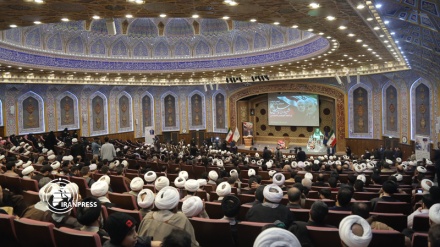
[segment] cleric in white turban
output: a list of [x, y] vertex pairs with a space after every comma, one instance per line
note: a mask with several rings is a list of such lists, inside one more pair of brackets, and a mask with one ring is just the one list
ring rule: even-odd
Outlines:
[[273, 178], [273, 175], [275, 175], [277, 171], [275, 170], [270, 170], [268, 173], [269, 177], [272, 178]]
[[257, 237], [254, 242], [253, 247], [301, 247], [301, 245], [299, 241], [295, 235], [291, 232], [277, 227], [271, 227], [261, 232]]
[[[55, 183], [51, 183], [51, 182], [43, 186], [39, 191], [39, 195], [40, 201], [34, 205], [34, 208], [41, 211], [45, 211], [49, 210], [48, 203], [49, 199], [53, 194], [55, 192], [59, 190], [59, 185]], [[21, 216], [26, 218], [26, 214]]]
[[196, 192], [199, 188], [199, 184], [197, 180], [194, 179], [190, 179], [186, 181], [184, 185], [185, 189], [189, 192], [193, 192], [192, 193]]
[[180, 171], [178, 176], [181, 177], [185, 178], [185, 180], [188, 180], [188, 177], [189, 175], [187, 171]]
[[164, 176], [160, 176], [160, 177], [156, 179], [155, 184], [155, 188], [157, 192], [161, 190], [163, 188], [167, 186], [169, 186], [170, 183], [168, 178]]
[[218, 173], [216, 171], [212, 170], [208, 173], [208, 180], [209, 178], [208, 184], [211, 184], [216, 185], [216, 181], [218, 178]]
[[284, 186], [285, 178], [284, 174], [282, 173], [276, 173], [273, 177], [273, 184], [277, 185], [281, 187]]
[[230, 194], [231, 192], [231, 185], [227, 182], [226, 181], [219, 184], [216, 189], [216, 193], [218, 196], [218, 201], [222, 201], [223, 197]]
[[185, 187], [186, 179], [183, 177], [176, 177], [175, 181], [174, 179], [174, 184], [176, 188], [183, 188]]
[[128, 193], [136, 197], [138, 196], [139, 191], [141, 191], [142, 190], [144, 185], [144, 181], [143, 179], [139, 177], [136, 177], [132, 179], [130, 183], [130, 187], [131, 191], [129, 192]]
[[357, 215], [349, 215], [342, 220], [339, 225], [339, 234], [341, 241], [342, 246], [347, 247], [367, 247], [371, 241], [372, 237], [372, 231], [370, 225], [366, 220], [361, 217]]
[[156, 194], [154, 204], [158, 211], [151, 211], [147, 213], [140, 223], [138, 233], [139, 236], [143, 236], [152, 237], [156, 241], [163, 241], [164, 238], [170, 234], [173, 229], [180, 229], [188, 233], [191, 237], [191, 247], [195, 247], [200, 246], [195, 238], [194, 228], [183, 212], [177, 211], [175, 210], [179, 202], [179, 193], [177, 189], [170, 186], [166, 186]]
[[153, 207], [154, 200], [155, 196], [153, 192], [149, 189], [144, 189], [140, 191], [137, 197], [137, 202], [139, 206], [141, 209], [139, 210], [143, 218], [149, 212], [150, 212]]
[[35, 169], [34, 168], [33, 166], [30, 166], [26, 167], [26, 168], [22, 170], [23, 179], [31, 179], [34, 173], [33, 173]]
[[91, 187], [91, 194], [96, 197], [102, 202], [100, 203], [110, 203], [110, 202], [106, 196], [108, 192], [109, 187], [107, 183], [104, 181], [98, 181], [94, 183], [93, 183]]
[[200, 197], [196, 196], [191, 196], [183, 201], [182, 208], [182, 212], [188, 217], [197, 217], [202, 213], [203, 209], [203, 202]]
[[436, 224], [440, 224], [440, 203], [435, 203], [437, 204], [432, 205], [429, 210], [429, 220], [431, 225]]
[[106, 182], [110, 187], [110, 177], [108, 175], [104, 175], [102, 176], [97, 180], [99, 181], [103, 181]]
[[248, 170], [248, 177], [255, 176], [256, 175], [256, 171], [255, 170], [251, 168], [251, 169]]
[[144, 179], [147, 183], [153, 183], [156, 179], [157, 178], [157, 174], [153, 171], [148, 171], [146, 174], [145, 172]]

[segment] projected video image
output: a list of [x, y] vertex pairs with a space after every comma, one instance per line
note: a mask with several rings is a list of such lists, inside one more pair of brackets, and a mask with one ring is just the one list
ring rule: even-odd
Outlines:
[[287, 93], [282, 94], [268, 94], [269, 116], [269, 125], [288, 126], [319, 126], [319, 114], [318, 95], [310, 95]]

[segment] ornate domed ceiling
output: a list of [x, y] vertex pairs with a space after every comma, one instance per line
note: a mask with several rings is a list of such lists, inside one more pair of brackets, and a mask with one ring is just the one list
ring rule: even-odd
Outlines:
[[[430, 22], [420, 14], [413, 29], [420, 27], [430, 31], [433, 37], [438, 34], [437, 30], [429, 27], [438, 25], [437, 15], [423, 9], [439, 11], [436, 6], [427, 1], [392, 0], [380, 0], [381, 5], [392, 7], [379, 9], [374, 5], [380, 2], [347, 0], [335, 1], [309, 1], [277, 0], [273, 1], [253, 0], [236, 0], [237, 5], [230, 5], [228, 1], [188, 0], [145, 0], [139, 4], [126, 0], [71, 0], [67, 1], [39, 0], [40, 4], [33, 0], [19, 1], [0, 1], [0, 7], [4, 13], [0, 18], [0, 29], [2, 33], [0, 44], [1, 78], [5, 82], [47, 83], [51, 80], [63, 83], [154, 84], [165, 85], [203, 83], [208, 81], [225, 82], [225, 77], [234, 76], [250, 79], [252, 75], [267, 74], [273, 80], [360, 75], [410, 69], [389, 28], [383, 19], [390, 16], [399, 20], [399, 13], [406, 11], [408, 18], [413, 10], [420, 11], [427, 15]], [[402, 50], [409, 50], [424, 46], [420, 39], [420, 45], [413, 39], [404, 45], [400, 43]], [[116, 35], [110, 35], [106, 25], [114, 23]], [[431, 55], [429, 59], [438, 66], [437, 55]], [[419, 73], [430, 74], [421, 66]], [[421, 60], [414, 57], [407, 57], [410, 64], [412, 59]], [[402, 32], [407, 32], [402, 24]]]

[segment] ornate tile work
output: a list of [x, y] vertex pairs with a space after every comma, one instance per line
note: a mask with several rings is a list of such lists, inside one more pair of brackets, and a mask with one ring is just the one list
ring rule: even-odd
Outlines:
[[436, 16], [438, 16], [438, 12], [437, 7], [435, 3], [429, 1], [421, 0], [421, 10], [425, 11]]
[[90, 50], [90, 54], [95, 55], [105, 55], [107, 54], [106, 47], [103, 41], [101, 40], [96, 40], [91, 46]]
[[62, 51], [63, 49], [63, 44], [61, 36], [58, 32], [48, 39], [47, 44], [47, 49], [51, 50]]
[[160, 42], [154, 47], [153, 54], [156, 57], [165, 57], [169, 56], [169, 48], [165, 41], [161, 42]]
[[162, 131], [179, 131], [180, 129], [180, 115], [179, 96], [174, 93], [170, 91], [168, 91], [162, 95], [160, 99], [161, 105], [161, 109]]
[[85, 48], [83, 40], [81, 36], [77, 36], [73, 38], [68, 42], [67, 47], [68, 52], [73, 53], [84, 54], [85, 52]]
[[285, 42], [283, 33], [280, 32], [276, 27], [272, 27], [271, 30], [271, 46], [276, 46], [281, 45]]
[[189, 105], [187, 98], [187, 96], [189, 93], [188, 91], [179, 87], [178, 86], [179, 93], [178, 91], [179, 99], [179, 104], [178, 104], [180, 108], [179, 115], [180, 122], [180, 126], [179, 130], [186, 129], [187, 131], [189, 127], [188, 120], [189, 113], [188, 112], [189, 110], [187, 106]]
[[191, 54], [190, 48], [183, 42], [181, 41], [177, 43], [174, 49], [174, 56], [190, 56]]
[[133, 52], [133, 56], [136, 57], [150, 57], [149, 50], [146, 44], [142, 42], [140, 42], [134, 47]]
[[25, 36], [25, 45], [29, 46], [34, 47], [40, 48], [42, 46], [40, 28], [38, 27], [34, 27], [34, 28], [27, 32]]
[[351, 87], [348, 93], [349, 117], [349, 138], [373, 138], [373, 114], [371, 114], [373, 111], [373, 93], [372, 89], [363, 83], [359, 83]]
[[206, 114], [205, 99], [205, 95], [201, 92], [197, 90], [192, 91], [188, 96], [187, 102], [188, 100], [188, 106], [189, 130], [194, 130], [205, 129], [206, 127]]
[[259, 33], [256, 33], [254, 37], [254, 48], [255, 50], [262, 49], [266, 48], [267, 46], [267, 42], [266, 38]]
[[211, 49], [207, 42], [204, 40], [200, 40], [197, 44], [195, 48], [195, 55], [210, 55], [211, 53]]
[[91, 122], [90, 129], [90, 136], [101, 135], [108, 134], [108, 108], [107, 97], [102, 93], [96, 90], [89, 98], [89, 109]]
[[100, 19], [98, 20], [93, 20], [91, 24], [91, 28], [90, 29], [92, 33], [94, 33], [102, 35], [108, 35], [107, 25], [106, 24], [106, 20], [104, 19]]
[[432, 119], [431, 116], [435, 116], [432, 107], [433, 103], [433, 98], [432, 92], [435, 92], [432, 87], [430, 83], [422, 78], [420, 78], [413, 83], [410, 90], [411, 108], [411, 135], [412, 139], [415, 139], [415, 135], [430, 136], [431, 132], [431, 127], [433, 127], [431, 124]]
[[140, 108], [142, 117], [140, 118], [141, 124], [138, 125], [142, 126], [142, 131], [141, 129], [142, 136], [145, 136], [144, 129], [145, 131], [145, 127], [151, 127], [155, 126], [155, 105], [154, 98], [147, 90], [140, 95], [140, 102], [141, 106]]
[[16, 28], [11, 28], [13, 29], [9, 29], [2, 32], [4, 32], [5, 41], [12, 43], [18, 44], [22, 44], [21, 37], [22, 34], [20, 30]]
[[116, 105], [117, 108], [116, 111], [118, 114], [118, 129], [117, 133], [132, 131], [133, 131], [133, 123], [132, 102], [132, 98], [130, 94], [129, 94], [125, 91], [122, 92], [117, 95], [118, 102]]
[[215, 47], [215, 53], [218, 54], [230, 53], [231, 52], [231, 48], [227, 42], [225, 40], [221, 39], [219, 39]]
[[194, 29], [192, 25], [185, 19], [181, 18], [175, 18], [170, 20], [169, 21], [165, 27], [165, 36], [176, 37], [193, 37], [194, 35]]
[[218, 19], [202, 19], [200, 25], [200, 32], [201, 34], [206, 36], [215, 35], [222, 33], [224, 33], [228, 31], [228, 26], [226, 22], [226, 21]]
[[79, 116], [78, 99], [72, 92], [66, 91], [56, 96], [56, 100], [57, 122], [57, 130], [61, 132], [64, 128], [73, 129], [79, 129]]
[[43, 95], [45, 95], [44, 99], [43, 99], [46, 105], [45, 114], [46, 117], [47, 115], [47, 122], [46, 120], [47, 130], [50, 131], [55, 131], [57, 130], [56, 126], [56, 122], [55, 99], [55, 95], [59, 92], [57, 88], [55, 87], [45, 87], [46, 90]]
[[120, 40], [113, 45], [113, 46], [111, 50], [111, 55], [114, 56], [128, 56], [129, 54], [127, 46], [124, 41]]
[[383, 136], [390, 136], [400, 138], [400, 118], [401, 112], [399, 108], [403, 105], [399, 103], [401, 100], [399, 96], [397, 87], [393, 81], [389, 81], [382, 87], [382, 116]]
[[3, 121], [3, 107], [1, 99], [0, 101], [0, 126], [4, 126]]
[[299, 41], [301, 38], [301, 31], [297, 29], [290, 28], [289, 30], [288, 28], [288, 39], [290, 42], [293, 41]]
[[44, 117], [45, 119], [44, 110], [44, 102], [42, 97], [32, 91], [30, 91], [20, 96], [17, 100], [18, 106], [18, 126], [19, 134], [38, 133], [45, 132], [45, 126]]
[[250, 50], [248, 41], [244, 38], [240, 36], [237, 36], [234, 43], [234, 51], [235, 53], [240, 52], [244, 52]]
[[[226, 108], [226, 100], [227, 96], [225, 92], [222, 90], [217, 90], [212, 96], [212, 105], [213, 121], [212, 119], [213, 125], [213, 132], [220, 133], [227, 133], [228, 129], [228, 123], [227, 119], [229, 114]], [[232, 126], [234, 125], [229, 125]]]
[[127, 32], [128, 36], [133, 37], [143, 38], [147, 37], [149, 38], [158, 36], [158, 31], [157, 27], [151, 19], [147, 18], [139, 18], [135, 20], [128, 26], [128, 30]]

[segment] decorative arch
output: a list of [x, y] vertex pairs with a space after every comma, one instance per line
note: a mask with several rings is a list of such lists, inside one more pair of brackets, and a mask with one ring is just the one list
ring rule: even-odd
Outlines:
[[351, 87], [348, 93], [349, 117], [349, 138], [373, 138], [373, 101], [373, 96], [372, 88], [362, 82]]
[[104, 43], [101, 39], [97, 40], [90, 46], [90, 54], [93, 55], [106, 55], [107, 53], [106, 45]]
[[165, 36], [170, 37], [191, 37], [195, 34], [193, 26], [187, 21], [183, 18], [175, 18], [173, 19], [172, 19], [166, 24], [165, 29]]
[[234, 42], [234, 51], [235, 53], [240, 52], [245, 52], [249, 50], [250, 49], [248, 41], [244, 38], [240, 36], [237, 36]]
[[126, 44], [123, 40], [117, 40], [113, 45], [111, 49], [111, 55], [114, 56], [128, 56], [129, 54], [128, 50], [129, 50], [127, 45]]
[[70, 39], [67, 45], [67, 50], [69, 53], [84, 54], [86, 49], [85, 48], [84, 42], [82, 37], [79, 35]]
[[153, 127], [153, 129], [155, 125], [154, 116], [155, 116], [154, 111], [154, 97], [147, 91], [140, 96], [140, 98], [142, 106], [141, 108], [142, 112], [141, 116], [143, 129], [142, 127], [142, 132], [145, 136], [144, 130], [145, 132], [145, 127]]
[[301, 39], [301, 31], [297, 29], [291, 28], [289, 28], [288, 31], [288, 40], [289, 42], [300, 41]]
[[132, 102], [132, 98], [130, 94], [129, 94], [125, 91], [122, 92], [117, 95], [117, 102], [116, 106], [117, 106], [116, 112], [118, 113], [118, 132], [124, 132], [133, 131], [133, 125]]
[[99, 135], [108, 134], [108, 107], [107, 98], [104, 94], [99, 91], [97, 91], [90, 95], [89, 100], [89, 113], [91, 118], [90, 135], [92, 136]]
[[175, 45], [174, 52], [174, 56], [190, 56], [191, 54], [191, 53], [190, 49], [188, 45], [181, 41], [180, 41]]
[[9, 42], [12, 42], [16, 44], [22, 44], [22, 33], [21, 29], [17, 28], [12, 28], [4, 31], [5, 35], [5, 40]]
[[154, 57], [168, 57], [169, 55], [169, 48], [168, 44], [167, 44], [163, 41], [161, 42], [160, 42], [154, 47], [153, 54]]
[[228, 113], [226, 110], [226, 101], [227, 95], [225, 91], [221, 90], [217, 90], [212, 96], [212, 100], [213, 122], [213, 132], [226, 133], [228, 129], [227, 121], [228, 117]]
[[204, 40], [200, 40], [197, 44], [195, 48], [195, 54], [196, 56], [205, 55], [210, 55], [211, 53], [211, 49], [208, 43]]
[[133, 52], [133, 57], [149, 57], [149, 50], [147, 46], [142, 42], [140, 42], [134, 47]]
[[79, 117], [78, 98], [72, 93], [68, 91], [58, 95], [56, 98], [57, 126], [58, 131], [62, 131], [64, 128], [73, 129], [79, 129]]
[[277, 27], [272, 27], [270, 32], [271, 38], [271, 47], [281, 45], [284, 43], [284, 37], [283, 33], [276, 28]]
[[57, 51], [63, 51], [63, 44], [62, 39], [60, 33], [55, 33], [54, 35], [50, 37], [47, 41], [47, 49]]
[[30, 91], [18, 97], [17, 103], [18, 101], [19, 127], [19, 134], [37, 133], [41, 132], [45, 132], [44, 111], [44, 102], [41, 96], [32, 91]]
[[90, 30], [91, 32], [103, 35], [108, 35], [108, 31], [105, 19], [100, 19], [98, 20], [93, 20], [91, 24]]
[[41, 34], [40, 29], [39, 27], [35, 27], [29, 31], [25, 34], [25, 45], [30, 46], [41, 48]]
[[393, 81], [389, 81], [382, 87], [382, 130], [384, 136], [390, 136], [400, 138], [400, 122], [401, 116], [400, 118], [401, 113], [400, 106], [399, 88]]
[[157, 27], [151, 19], [147, 18], [139, 18], [130, 23], [127, 30], [127, 35], [131, 37], [135, 37], [142, 38], [149, 37], [147, 38], [157, 37], [159, 33]]
[[203, 19], [200, 24], [200, 34], [207, 36], [216, 35], [227, 32], [229, 29], [227, 22], [225, 20], [217, 19]]
[[179, 131], [180, 129], [180, 116], [179, 103], [179, 99], [178, 95], [170, 91], [168, 91], [161, 96], [161, 107], [162, 127], [162, 131]]
[[410, 101], [411, 109], [410, 107], [411, 125], [411, 139], [414, 140], [416, 135], [430, 137], [431, 133], [431, 129], [433, 126], [433, 121], [432, 116], [436, 116], [434, 114], [433, 106], [436, 105], [433, 101], [433, 92], [435, 92], [431, 83], [422, 78], [420, 78], [411, 85], [410, 92]]
[[256, 33], [254, 37], [254, 50], [263, 49], [263, 48], [267, 48], [267, 41], [265, 37], [259, 33]]
[[218, 54], [230, 53], [231, 52], [231, 48], [229, 44], [224, 40], [223, 39], [219, 39], [215, 47], [215, 53]]
[[189, 107], [188, 108], [189, 130], [194, 130], [205, 129], [206, 127], [206, 114], [205, 99], [205, 95], [201, 92], [197, 90], [192, 91], [188, 96]]
[[229, 98], [228, 114], [230, 119], [229, 126], [241, 126], [237, 122], [237, 103], [240, 99], [255, 95], [266, 93], [285, 92], [304, 92], [322, 95], [329, 97], [335, 100], [335, 108], [336, 112], [335, 117], [336, 134], [338, 142], [336, 146], [337, 151], [344, 151], [346, 146], [345, 133], [345, 93], [335, 87], [312, 83], [268, 83], [266, 84], [256, 85], [232, 92]]

